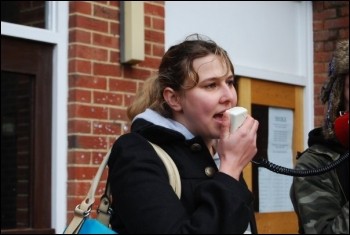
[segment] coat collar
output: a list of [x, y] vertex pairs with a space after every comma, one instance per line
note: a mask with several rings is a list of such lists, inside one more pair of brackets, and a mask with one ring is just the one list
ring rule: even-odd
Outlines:
[[149, 122], [162, 127], [172, 130], [176, 131], [182, 134], [185, 138], [187, 140], [194, 138], [194, 136], [185, 126], [178, 122], [172, 119], [163, 117], [163, 116], [151, 109], [147, 109], [142, 113], [138, 114], [133, 120], [132, 123], [139, 119], [143, 119]]

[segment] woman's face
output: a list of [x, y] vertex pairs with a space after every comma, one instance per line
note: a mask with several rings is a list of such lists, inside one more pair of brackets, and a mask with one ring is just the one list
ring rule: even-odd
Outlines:
[[214, 55], [209, 55], [202, 58], [195, 59], [193, 62], [193, 67], [199, 77], [198, 85], [186, 91], [180, 96], [181, 111], [175, 115], [175, 119], [184, 125], [195, 135], [199, 135], [206, 140], [215, 139], [219, 138], [223, 112], [232, 107], [236, 106], [237, 102], [237, 95], [234, 86], [234, 79], [232, 71], [227, 71], [228, 69], [218, 56]]

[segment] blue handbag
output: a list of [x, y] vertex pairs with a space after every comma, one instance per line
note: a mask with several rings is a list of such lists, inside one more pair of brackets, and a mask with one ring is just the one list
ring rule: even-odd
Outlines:
[[79, 234], [116, 234], [116, 232], [106, 226], [96, 219], [86, 218], [83, 223], [79, 231]]

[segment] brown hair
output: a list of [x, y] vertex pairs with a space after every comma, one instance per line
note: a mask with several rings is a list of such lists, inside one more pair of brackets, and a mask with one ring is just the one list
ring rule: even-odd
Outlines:
[[193, 88], [198, 82], [198, 75], [193, 68], [193, 62], [195, 59], [204, 57], [211, 54], [217, 55], [221, 58], [223, 63], [228, 69], [227, 73], [231, 72], [234, 73], [233, 65], [226, 51], [219, 46], [213, 41], [204, 36], [197, 34], [192, 34], [186, 38], [183, 42], [169, 48], [163, 57], [160, 64], [158, 72], [158, 76], [152, 77], [146, 80], [142, 88], [136, 95], [134, 102], [128, 107], [127, 114], [130, 120], [131, 120], [138, 114], [146, 110], [146, 108], [150, 108], [167, 118], [172, 118], [172, 111], [163, 97], [163, 92], [166, 87], [170, 87], [175, 91], [181, 91]]

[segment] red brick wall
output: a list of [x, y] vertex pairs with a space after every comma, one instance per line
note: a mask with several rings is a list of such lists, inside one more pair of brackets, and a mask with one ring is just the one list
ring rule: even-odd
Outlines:
[[[68, 222], [72, 217], [72, 211], [81, 201], [88, 192], [91, 180], [104, 156], [117, 137], [128, 131], [129, 125], [126, 115], [126, 108], [133, 98], [136, 91], [147, 77], [151, 75], [157, 69], [164, 51], [164, 2], [144, 2], [145, 18], [145, 60], [137, 65], [121, 65], [120, 60], [120, 1], [70, 1], [69, 6], [69, 75], [68, 128]], [[97, 192], [99, 197], [103, 192], [101, 186]]]
[[319, 126], [323, 124], [324, 110], [325, 106], [320, 101], [319, 97], [322, 86], [327, 79], [328, 68], [328, 64], [332, 56], [337, 41], [343, 39], [349, 39], [349, 1], [313, 1], [313, 13], [314, 47], [314, 88], [315, 116], [314, 120], [315, 126]]

